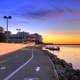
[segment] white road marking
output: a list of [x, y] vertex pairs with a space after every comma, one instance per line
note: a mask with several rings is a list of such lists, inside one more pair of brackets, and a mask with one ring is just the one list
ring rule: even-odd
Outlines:
[[6, 69], [5, 65], [4, 67], [0, 67], [0, 70], [5, 70]]
[[33, 53], [33, 48], [32, 50], [32, 54], [31, 58], [18, 68], [5, 78], [2, 80], [8, 80], [13, 76], [24, 67], [32, 60], [34, 56]]
[[36, 68], [37, 73], [39, 70], [40, 72], [40, 67], [39, 66], [37, 67]]
[[40, 78], [24, 78], [24, 80], [40, 80]]
[[59, 80], [59, 77], [54, 65], [50, 58], [48, 57], [49, 60], [52, 65], [53, 68], [55, 73], [56, 79]]

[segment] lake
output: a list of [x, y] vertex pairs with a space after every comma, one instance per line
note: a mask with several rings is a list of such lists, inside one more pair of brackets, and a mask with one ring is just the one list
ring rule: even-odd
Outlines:
[[80, 69], [80, 45], [59, 45], [60, 47], [60, 51], [53, 51], [55, 52], [51, 51], [51, 52], [56, 55], [61, 59], [63, 59], [69, 63], [72, 63], [73, 64], [73, 68], [76, 69]]

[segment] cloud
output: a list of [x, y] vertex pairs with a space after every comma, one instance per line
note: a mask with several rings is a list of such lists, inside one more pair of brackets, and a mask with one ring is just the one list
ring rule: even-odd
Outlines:
[[[25, 10], [23, 11], [23, 15], [25, 18], [40, 19], [55, 19], [56, 17], [56, 19], [60, 17], [65, 18], [65, 15], [69, 14], [70, 15], [78, 14], [80, 9], [79, 10], [80, 5], [76, 3], [79, 3], [80, 0], [36, 0], [32, 2], [32, 0], [30, 2], [25, 5]], [[28, 8], [30, 9], [27, 9]]]
[[48, 34], [58, 34], [56, 35], [60, 34], [58, 35], [63, 34], [61, 35], [65, 34], [67, 35], [68, 34], [75, 35], [79, 35], [80, 33], [80, 32], [48, 32]]
[[62, 15], [62, 12], [55, 10], [39, 10], [41, 11], [30, 12], [25, 16], [27, 16], [31, 18], [39, 19], [43, 19], [56, 17]]
[[56, 8], [53, 9], [43, 10], [29, 11], [27, 13], [27, 10], [24, 14], [24, 17], [28, 18], [37, 19], [54, 19], [60, 17], [64, 17], [65, 19], [65, 15], [69, 14], [70, 15], [76, 16], [80, 16], [80, 14], [79, 10], [76, 10], [65, 7], [64, 9], [54, 7]]

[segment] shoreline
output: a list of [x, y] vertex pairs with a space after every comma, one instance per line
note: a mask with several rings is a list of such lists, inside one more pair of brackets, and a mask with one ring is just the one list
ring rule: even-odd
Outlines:
[[55, 66], [55, 68], [58, 74], [59, 78], [59, 80], [80, 80], [80, 70], [78, 69], [74, 70], [76, 69], [73, 69], [72, 63], [69, 63], [64, 60], [59, 58], [55, 55], [50, 53], [49, 51], [45, 50], [43, 50], [44, 54], [46, 54], [48, 57], [49, 55], [49, 57]]

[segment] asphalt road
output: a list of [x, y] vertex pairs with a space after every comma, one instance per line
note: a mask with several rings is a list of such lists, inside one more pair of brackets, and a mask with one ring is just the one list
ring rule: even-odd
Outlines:
[[[23, 48], [23, 49], [16, 51], [4, 56], [0, 57], [0, 62], [2, 62], [0, 65], [0, 80], [2, 80], [7, 76], [17, 69], [18, 67], [22, 65], [31, 58], [32, 54], [31, 49], [29, 48]], [[25, 51], [25, 49], [26, 49], [26, 50]]]
[[[55, 70], [54, 66], [48, 56], [43, 53], [43, 51], [37, 48], [25, 48], [23, 49], [13, 53], [13, 55], [11, 55], [11, 57], [8, 56], [5, 61], [6, 61], [8, 62], [6, 62], [1, 66], [5, 66], [6, 68], [7, 69], [0, 70], [0, 80], [58, 80], [57, 74]], [[3, 61], [5, 59], [4, 57]], [[8, 61], [7, 60], [8, 58]]]

